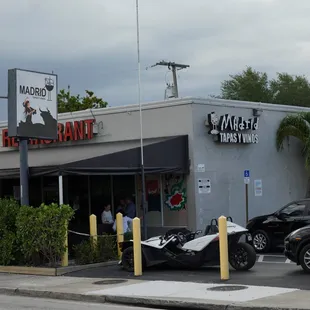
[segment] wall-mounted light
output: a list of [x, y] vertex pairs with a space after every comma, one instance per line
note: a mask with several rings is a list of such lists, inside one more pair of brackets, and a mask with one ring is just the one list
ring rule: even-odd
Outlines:
[[96, 135], [100, 132], [99, 131], [98, 125], [96, 122], [93, 127], [93, 134]]
[[93, 128], [93, 133], [94, 135], [98, 135], [101, 130], [103, 130], [103, 122], [101, 121], [99, 122], [95, 122]]
[[254, 108], [255, 109], [252, 109], [253, 116], [255, 116], [256, 117], [261, 115], [263, 111], [262, 109], [258, 109]]

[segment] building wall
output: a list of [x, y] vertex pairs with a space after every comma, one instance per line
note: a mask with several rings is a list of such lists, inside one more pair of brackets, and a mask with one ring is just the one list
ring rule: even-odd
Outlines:
[[[137, 105], [118, 108], [109, 108], [97, 110], [71, 113], [67, 113], [59, 115], [59, 122], [63, 123], [70, 121], [95, 118], [98, 126], [99, 133], [91, 140], [67, 142], [58, 144], [35, 146], [30, 146], [29, 155], [29, 166], [35, 166], [59, 164], [78, 160], [132, 148], [140, 145], [140, 132], [139, 113]], [[191, 136], [192, 131], [191, 116], [191, 109], [187, 102], [178, 102], [173, 101], [169, 107], [166, 103], [149, 104], [144, 108], [143, 117], [143, 134], [146, 144], [159, 141], [162, 138], [177, 135], [189, 134]], [[15, 167], [19, 166], [18, 153], [15, 148], [0, 147], [0, 152], [2, 160], [0, 162], [0, 169]], [[0, 135], [3, 129], [7, 128], [7, 123], [0, 123]], [[85, 149], [85, 145], [93, 147]], [[0, 140], [2, 144], [2, 136]]]
[[[250, 170], [249, 199], [249, 218], [259, 215], [273, 212], [285, 204], [295, 199], [303, 198], [306, 192], [307, 176], [304, 166], [304, 161], [301, 155], [301, 144], [291, 137], [288, 144], [286, 143], [283, 152], [277, 152], [275, 144], [276, 131], [280, 122], [287, 113], [292, 113], [303, 110], [295, 107], [286, 107], [263, 104], [258, 104], [242, 102], [233, 102], [218, 100], [200, 101], [196, 99], [196, 104], [192, 105], [193, 113], [194, 133], [193, 150], [194, 148], [193, 165], [205, 164], [205, 172], [194, 172], [197, 227], [203, 229], [209, 222], [213, 218], [221, 215], [232, 216], [235, 221], [244, 225], [246, 220], [245, 211], [245, 187], [243, 175], [244, 170]], [[253, 118], [253, 108], [261, 108], [262, 112], [259, 121], [259, 127], [257, 132], [260, 141], [256, 144], [224, 144], [216, 143], [208, 133], [209, 128], [204, 125], [208, 113], [214, 112], [218, 115], [230, 114], [238, 117]], [[197, 188], [198, 178], [209, 178], [211, 182], [211, 194], [199, 194]], [[254, 179], [262, 179], [263, 196], [254, 196]]]

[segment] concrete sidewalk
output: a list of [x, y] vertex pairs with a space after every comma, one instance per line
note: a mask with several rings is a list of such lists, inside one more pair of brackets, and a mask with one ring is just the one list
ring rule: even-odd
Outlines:
[[0, 274], [0, 294], [5, 294], [59, 299], [91, 302], [112, 303], [164, 307], [165, 308], [174, 307], [192, 309], [206, 309], [210, 310], [231, 309], [253, 309], [275, 309], [279, 310], [284, 309], [310, 309], [310, 292], [296, 289], [292, 289], [257, 286], [247, 286], [219, 284], [164, 281], [148, 281], [120, 279], [103, 279], [59, 277], [31, 276]]

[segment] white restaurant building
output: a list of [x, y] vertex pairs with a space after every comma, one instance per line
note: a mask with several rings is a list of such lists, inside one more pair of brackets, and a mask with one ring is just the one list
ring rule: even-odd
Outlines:
[[[307, 177], [301, 152], [301, 145], [293, 138], [288, 140], [282, 152], [276, 151], [275, 138], [277, 127], [285, 115], [302, 111], [302, 108], [258, 103], [196, 98], [184, 98], [160, 102], [147, 103], [143, 105], [144, 148], [148, 210], [147, 220], [149, 235], [155, 234], [165, 230], [169, 227], [185, 226], [191, 229], [204, 229], [211, 219], [223, 215], [232, 216], [234, 221], [245, 225], [245, 197], [244, 170], [250, 170], [249, 197], [249, 217], [271, 212], [294, 199], [303, 198], [306, 191]], [[29, 147], [30, 201], [31, 205], [38, 205], [43, 201], [49, 203], [58, 199], [58, 176], [63, 174], [64, 184], [64, 202], [72, 204], [75, 198], [79, 197], [81, 214], [87, 219], [87, 214], [94, 213], [99, 217], [105, 203], [111, 202], [114, 212], [120, 199], [129, 195], [135, 199], [138, 215], [141, 211], [140, 144], [139, 105], [126, 106], [59, 114], [59, 124], [58, 141], [31, 141]], [[7, 123], [3, 121], [0, 125], [1, 140], [0, 157], [0, 196], [19, 196], [19, 162], [18, 143], [13, 139], [7, 137]]]

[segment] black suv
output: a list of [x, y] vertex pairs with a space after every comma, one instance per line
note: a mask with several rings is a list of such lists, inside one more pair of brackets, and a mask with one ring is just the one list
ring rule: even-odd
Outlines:
[[310, 273], [310, 226], [307, 226], [296, 230], [290, 234], [285, 238], [285, 250], [284, 252], [286, 257], [297, 264], [302, 266], [302, 267], [306, 272]]
[[247, 224], [247, 228], [252, 236], [252, 243], [256, 251], [260, 253], [265, 253], [278, 246], [281, 245], [283, 246], [285, 237], [297, 229], [301, 228], [310, 224], [310, 199], [305, 199], [292, 202], [286, 205], [274, 213], [253, 218]]

